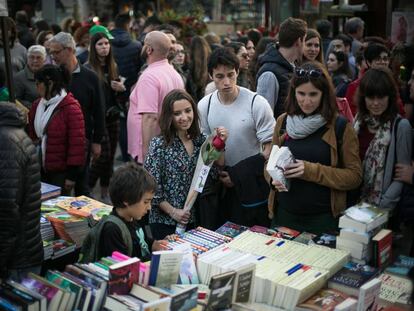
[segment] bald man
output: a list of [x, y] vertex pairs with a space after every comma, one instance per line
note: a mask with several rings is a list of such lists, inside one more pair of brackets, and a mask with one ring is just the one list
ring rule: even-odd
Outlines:
[[181, 77], [168, 61], [167, 57], [171, 48], [171, 41], [166, 34], [159, 31], [152, 31], [146, 35], [141, 53], [141, 55], [147, 62], [148, 66], [141, 75], [137, 83], [130, 96], [130, 105], [127, 118], [128, 138], [128, 152], [133, 159], [139, 163], [143, 163], [145, 157], [148, 149], [149, 143], [152, 138], [160, 133], [158, 121], [162, 103], [165, 96], [173, 89], [184, 89], [184, 84]]

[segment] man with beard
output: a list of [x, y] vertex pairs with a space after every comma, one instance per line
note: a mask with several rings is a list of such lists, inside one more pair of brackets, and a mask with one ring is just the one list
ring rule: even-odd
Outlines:
[[130, 96], [130, 105], [127, 118], [128, 140], [128, 151], [131, 157], [138, 163], [142, 163], [147, 152], [150, 140], [159, 133], [158, 119], [164, 97], [173, 89], [184, 89], [184, 84], [181, 77], [169, 62], [167, 58], [171, 47], [171, 42], [167, 35], [159, 31], [152, 31], [146, 35], [141, 55], [147, 61], [148, 67], [144, 70]]

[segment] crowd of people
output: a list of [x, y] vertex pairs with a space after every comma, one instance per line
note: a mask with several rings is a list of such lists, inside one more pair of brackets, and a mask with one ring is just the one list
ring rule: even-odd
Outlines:
[[[244, 225], [282, 226], [318, 234], [337, 232], [338, 217], [346, 207], [361, 201], [390, 210], [395, 231], [405, 222], [413, 221], [414, 191], [414, 173], [412, 143], [414, 88], [414, 46], [390, 43], [381, 37], [364, 37], [364, 22], [355, 16], [346, 22], [344, 32], [332, 38], [332, 26], [328, 20], [318, 20], [313, 29], [303, 20], [291, 17], [283, 21], [275, 38], [265, 36], [256, 29], [221, 38], [214, 34], [181, 39], [178, 25], [163, 24], [154, 16], [147, 18], [140, 34], [131, 34], [131, 16], [125, 13], [116, 16], [110, 27], [97, 24], [65, 24], [62, 28], [39, 24], [32, 28], [18, 26], [10, 19], [10, 49], [16, 98], [22, 104], [19, 109], [8, 101], [4, 71], [1, 75], [0, 133], [2, 144], [0, 163], [1, 201], [0, 232], [2, 248], [0, 263], [4, 274], [40, 266], [39, 250], [40, 180], [61, 187], [64, 195], [89, 195], [99, 180], [101, 192], [94, 198], [114, 205], [113, 215], [122, 220], [129, 228], [136, 254], [147, 254], [149, 242], [155, 251], [165, 247], [164, 239], [175, 232], [176, 224], [185, 224], [189, 228], [200, 225], [214, 230], [228, 220]], [[223, 156], [214, 163], [204, 189], [192, 210], [183, 210], [202, 145], [209, 136], [219, 136], [226, 145]], [[273, 145], [289, 147], [296, 160], [283, 170], [290, 187], [270, 178], [264, 169]], [[108, 222], [102, 232], [106, 242], [100, 246], [102, 254], [110, 254], [112, 250], [127, 251], [128, 246], [119, 227]], [[119, 146], [121, 162], [129, 162], [113, 175], [116, 151]], [[15, 19], [18, 25], [29, 22], [20, 11]], [[150, 228], [137, 237], [132, 228], [146, 226]], [[29, 116], [26, 123], [24, 108]]]

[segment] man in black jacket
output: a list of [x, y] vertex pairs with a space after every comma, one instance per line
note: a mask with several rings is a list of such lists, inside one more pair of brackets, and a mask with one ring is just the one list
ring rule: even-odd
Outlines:
[[0, 139], [2, 146], [0, 152], [0, 278], [3, 279], [9, 276], [18, 280], [29, 272], [40, 273], [43, 256], [43, 246], [40, 231], [40, 199], [41, 195], [40, 188], [40, 168], [35, 147], [25, 132], [26, 119], [22, 112], [18, 110], [14, 104], [4, 102], [0, 102]]
[[284, 21], [280, 26], [278, 46], [275, 44], [268, 45], [265, 52], [259, 59], [259, 64], [260, 68], [257, 74], [257, 94], [261, 95], [267, 99], [273, 110], [275, 119], [285, 111], [284, 103], [287, 96], [290, 78], [295, 66], [295, 62], [301, 62], [303, 53], [303, 47], [308, 25], [303, 20], [290, 17]]
[[132, 39], [128, 31], [131, 20], [129, 15], [124, 13], [125, 14], [118, 14], [115, 18], [115, 28], [111, 32], [114, 38], [111, 42], [114, 57], [118, 67], [119, 75], [127, 79], [123, 82], [127, 90], [119, 95], [118, 100], [125, 110], [120, 117], [120, 135], [119, 139], [122, 156], [124, 162], [128, 161], [127, 142], [127, 134], [126, 117], [128, 109], [128, 104], [131, 87], [136, 83], [140, 69], [142, 65], [141, 59], [140, 57], [142, 46], [141, 42]]

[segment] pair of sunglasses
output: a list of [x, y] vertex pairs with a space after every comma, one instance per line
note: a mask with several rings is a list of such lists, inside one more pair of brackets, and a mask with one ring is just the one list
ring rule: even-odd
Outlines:
[[302, 68], [295, 68], [295, 75], [298, 77], [302, 77], [319, 78], [322, 74], [322, 72], [321, 71], [316, 69], [306, 70]]

